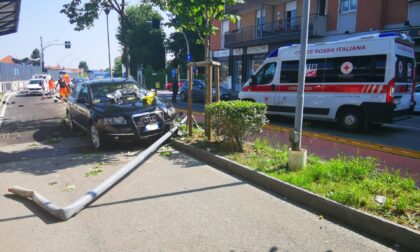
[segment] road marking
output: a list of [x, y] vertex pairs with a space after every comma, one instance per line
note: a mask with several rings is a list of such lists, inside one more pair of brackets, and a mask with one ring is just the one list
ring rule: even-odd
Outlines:
[[8, 100], [10, 99], [12, 95], [11, 94], [6, 98], [5, 103], [2, 108], [2, 110], [0, 114], [0, 128], [1, 128], [3, 121], [7, 105]]
[[[413, 150], [397, 147], [358, 140], [356, 140], [349, 138], [334, 136], [332, 136], [322, 133], [305, 130], [301, 135], [311, 138], [319, 139], [342, 144], [349, 145], [381, 152], [389, 153], [397, 155], [402, 156], [418, 159], [420, 159], [420, 151]], [[293, 129], [287, 127], [275, 125], [267, 125], [263, 128], [279, 132], [289, 132]], [[204, 115], [204, 112], [195, 112], [194, 110], [193, 114], [200, 115]], [[184, 109], [176, 109], [179, 111], [188, 112]]]

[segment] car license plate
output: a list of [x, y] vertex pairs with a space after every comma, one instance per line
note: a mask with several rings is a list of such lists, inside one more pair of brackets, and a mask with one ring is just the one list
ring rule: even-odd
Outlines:
[[145, 127], [145, 129], [146, 133], [147, 131], [151, 131], [158, 130], [159, 128], [159, 124], [157, 123], [150, 123], [152, 124], [147, 124]]

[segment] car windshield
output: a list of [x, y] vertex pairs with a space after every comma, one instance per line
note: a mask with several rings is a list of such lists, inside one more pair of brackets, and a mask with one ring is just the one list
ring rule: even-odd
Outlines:
[[110, 102], [120, 104], [131, 103], [139, 101], [145, 94], [146, 96], [147, 91], [144, 87], [140, 86], [135, 83], [103, 83], [91, 85], [92, 92], [93, 98], [94, 103]]
[[39, 83], [43, 80], [30, 80], [29, 84], [41, 84]]

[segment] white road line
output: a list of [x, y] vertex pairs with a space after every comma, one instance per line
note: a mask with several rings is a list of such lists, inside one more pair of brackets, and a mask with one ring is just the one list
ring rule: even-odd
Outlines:
[[11, 98], [12, 94], [11, 94], [6, 98], [5, 103], [3, 106], [2, 110], [0, 114], [0, 129], [4, 118], [4, 117], [6, 110], [8, 100]]

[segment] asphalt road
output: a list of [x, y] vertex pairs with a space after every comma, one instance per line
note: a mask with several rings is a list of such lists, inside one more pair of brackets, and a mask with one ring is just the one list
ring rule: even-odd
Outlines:
[[[309, 120], [304, 120], [303, 126], [303, 130], [327, 134], [333, 136], [342, 137], [369, 142], [403, 148], [413, 150], [420, 151], [420, 114], [416, 114], [413, 118], [406, 120], [396, 122], [392, 124], [386, 124], [381, 127], [373, 129], [369, 132], [355, 132], [351, 133], [342, 131], [338, 128], [337, 124], [333, 122], [328, 122]], [[293, 118], [281, 116], [269, 116], [270, 124], [290, 128], [294, 127], [294, 122]], [[204, 105], [201, 103], [194, 103], [192, 108], [196, 111], [204, 111]], [[175, 105], [178, 108], [187, 109], [187, 102], [178, 101]], [[161, 92], [161, 96], [167, 99], [171, 97], [169, 92]]]
[[[113, 173], [144, 147], [140, 145], [128, 146], [116, 146], [104, 152], [92, 151], [86, 136], [71, 134], [63, 122], [64, 105], [34, 97], [14, 97], [9, 100], [3, 124], [0, 129], [0, 192], [5, 193], [0, 196], [0, 251], [335, 251], [387, 251], [391, 249], [356, 232], [263, 191], [176, 151], [169, 157], [155, 155], [143, 165], [89, 206], [67, 222], [59, 222], [48, 215], [30, 201], [6, 193], [8, 186], [17, 185], [33, 188], [59, 206], [66, 206]], [[86, 171], [99, 165], [104, 171], [96, 176], [86, 176]]]

